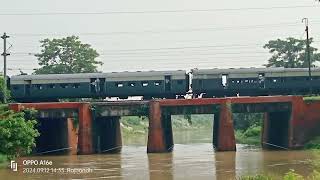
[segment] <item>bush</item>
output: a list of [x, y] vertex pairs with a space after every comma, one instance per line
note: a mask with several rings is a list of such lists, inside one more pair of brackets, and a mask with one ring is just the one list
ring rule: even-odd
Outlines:
[[[35, 138], [39, 136], [39, 132], [35, 128], [36, 123], [37, 125], [37, 121], [32, 118], [33, 111], [20, 112], [16, 113], [8, 109], [8, 107], [4, 105], [0, 105], [0, 154], [6, 155], [9, 159], [13, 159], [19, 156], [29, 154], [32, 150], [35, 145]], [[26, 113], [32, 119], [26, 119], [25, 117]]]
[[295, 171], [291, 169], [289, 172], [287, 172], [283, 178], [283, 180], [304, 180], [304, 178], [300, 175], [296, 173], [295, 172]]
[[257, 126], [253, 125], [254, 126], [251, 126], [242, 134], [246, 137], [260, 137], [261, 131], [261, 126]]
[[252, 176], [243, 176], [238, 179], [240, 180], [272, 180], [272, 178], [268, 176], [262, 175], [256, 175]]
[[313, 139], [307, 143], [305, 144], [304, 148], [307, 149], [320, 149], [320, 136], [317, 137]]

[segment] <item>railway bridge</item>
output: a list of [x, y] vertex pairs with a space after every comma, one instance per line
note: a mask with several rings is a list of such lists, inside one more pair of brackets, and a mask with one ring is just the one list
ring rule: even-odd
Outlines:
[[65, 102], [43, 103], [16, 103], [10, 104], [10, 108], [16, 111], [20, 111], [26, 108], [33, 108], [38, 110], [38, 121], [40, 122], [38, 128], [41, 134], [37, 140], [35, 153], [40, 154], [51, 153], [58, 149], [60, 153], [79, 154], [88, 154], [108, 152], [120, 152], [122, 145], [120, 122], [120, 116], [149, 116], [149, 121], [147, 153], [159, 153], [172, 151], [174, 146], [172, 128], [171, 116], [182, 114], [213, 114], [214, 125], [213, 136], [213, 145], [217, 151], [236, 151], [236, 145], [233, 124], [232, 113], [264, 113], [264, 117], [261, 137], [262, 147], [266, 149], [271, 149], [277, 146], [292, 149], [300, 148], [309, 140], [315, 136], [320, 135], [320, 102], [305, 102], [301, 96], [267, 96], [265, 97], [239, 97], [217, 98], [183, 99], [162, 99], [146, 101], [85, 102]]

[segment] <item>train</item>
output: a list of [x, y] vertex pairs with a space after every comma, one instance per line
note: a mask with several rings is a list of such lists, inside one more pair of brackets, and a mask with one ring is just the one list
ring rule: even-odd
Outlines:
[[103, 99], [113, 97], [117, 97], [121, 99], [125, 99], [131, 96], [140, 96], [144, 99], [161, 98], [182, 98], [191, 93], [194, 98], [201, 97], [249, 96], [282, 95], [302, 95], [312, 93], [317, 95], [320, 91], [320, 68], [311, 68], [312, 76], [309, 78], [308, 68], [239, 68], [219, 69], [215, 68], [213, 69], [192, 69], [189, 71], [184, 70], [164, 71], [148, 71], [126, 72], [94, 73], [62, 74], [30, 75], [17, 75], [9, 77], [8, 86], [10, 89], [12, 99], [18, 102], [51, 101], [67, 98], [99, 98]]

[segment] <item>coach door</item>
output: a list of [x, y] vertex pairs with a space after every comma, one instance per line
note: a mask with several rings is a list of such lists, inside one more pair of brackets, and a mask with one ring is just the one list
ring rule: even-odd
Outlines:
[[90, 81], [90, 90], [92, 94], [103, 94], [103, 93], [105, 89], [105, 78], [91, 78]]
[[259, 73], [258, 78], [259, 87], [260, 89], [264, 89], [265, 87], [265, 74], [263, 73]]
[[24, 85], [25, 89], [25, 96], [30, 96], [31, 94], [31, 80], [25, 80], [25, 87]]
[[172, 76], [168, 75], [166, 76], [165, 77], [165, 92], [170, 92], [171, 90], [171, 77]]

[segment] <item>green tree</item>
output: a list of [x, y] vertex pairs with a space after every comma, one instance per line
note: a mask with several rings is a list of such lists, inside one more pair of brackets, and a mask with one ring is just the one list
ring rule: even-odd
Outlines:
[[97, 66], [103, 64], [102, 62], [95, 60], [99, 55], [96, 50], [95, 50], [88, 44], [83, 44], [79, 39], [79, 37], [75, 36], [65, 37], [67, 38], [57, 39], [45, 39], [40, 41], [42, 49], [40, 53], [35, 55], [38, 59], [38, 64], [42, 67], [35, 71], [35, 74], [55, 74], [78, 73], [86, 73], [97, 72]]
[[[308, 61], [306, 57], [306, 41], [293, 38], [294, 37], [290, 37], [283, 40], [279, 39], [275, 40], [270, 40], [266, 45], [265, 43], [264, 48], [269, 49], [269, 51], [272, 55], [272, 57], [268, 60], [268, 64], [264, 65], [267, 67], [275, 67], [296, 68], [307, 68], [308, 66]], [[316, 61], [320, 61], [320, 54], [318, 53], [317, 52], [317, 48], [310, 46], [310, 55], [312, 67]], [[312, 37], [311, 39], [310, 37], [310, 45], [313, 41]]]
[[10, 159], [23, 155], [29, 154], [32, 150], [35, 145], [35, 138], [39, 136], [39, 132], [35, 128], [37, 122], [34, 118], [34, 111], [28, 110], [24, 112], [20, 112], [16, 113], [8, 109], [8, 105], [0, 105], [0, 154], [4, 154]]
[[4, 78], [2, 77], [0, 77], [0, 102], [3, 102], [5, 98], [6, 99], [9, 99], [10, 97], [10, 91], [6, 88], [5, 87]]

